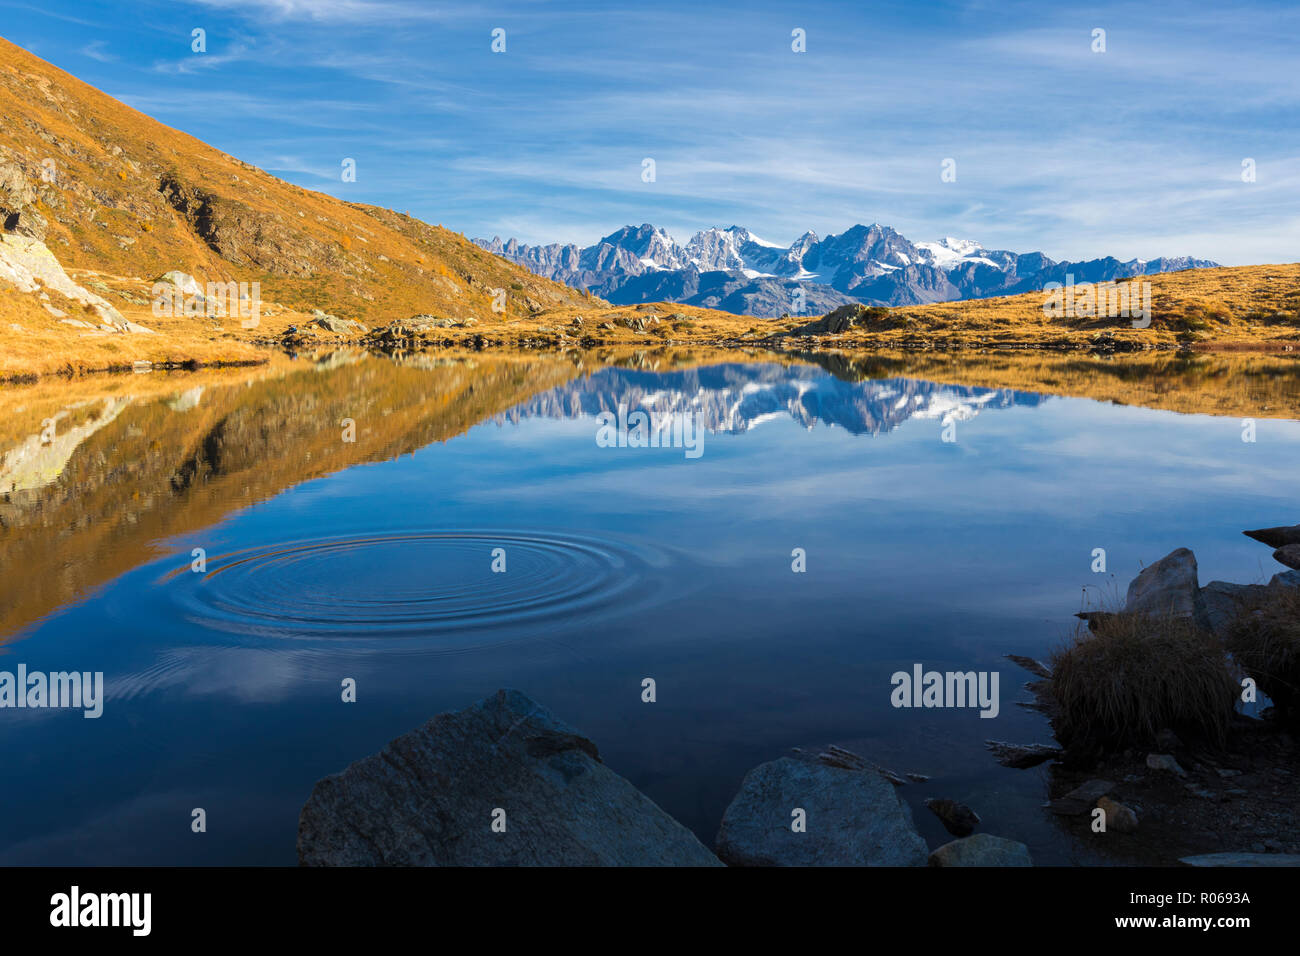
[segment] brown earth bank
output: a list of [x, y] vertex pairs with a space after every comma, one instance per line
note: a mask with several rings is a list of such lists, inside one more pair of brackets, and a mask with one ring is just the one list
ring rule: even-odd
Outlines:
[[1106, 758], [1087, 771], [1055, 765], [1050, 772], [1051, 794], [1058, 799], [1093, 780], [1106, 779], [1114, 784], [1106, 790], [1109, 799], [1133, 811], [1139, 823], [1130, 833], [1111, 827], [1103, 833], [1093, 831], [1094, 818], [1087, 813], [1054, 815], [1055, 821], [1079, 843], [1100, 846], [1111, 861], [1131, 865], [1172, 865], [1185, 857], [1215, 853], [1300, 854], [1300, 834], [1295, 826], [1300, 817], [1300, 788], [1296, 787], [1300, 756], [1294, 736], [1265, 722], [1243, 719], [1233, 730], [1221, 751], [1193, 752], [1179, 742], [1170, 747], [1180, 772], [1152, 768], [1146, 763], [1147, 752], [1129, 750]]

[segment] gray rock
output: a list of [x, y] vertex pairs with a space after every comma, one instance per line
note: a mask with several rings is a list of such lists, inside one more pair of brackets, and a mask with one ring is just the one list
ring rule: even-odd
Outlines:
[[368, 330], [364, 325], [353, 320], [348, 320], [332, 315], [321, 313], [314, 316], [309, 323], [334, 334], [342, 334], [363, 333]]
[[1014, 841], [986, 834], [976, 834], [969, 837], [953, 841], [937, 848], [928, 858], [928, 865], [932, 867], [1028, 867], [1033, 865], [1027, 845]]
[[168, 283], [187, 296], [203, 296], [204, 292], [203, 286], [192, 276], [178, 270], [171, 270], [159, 276], [154, 282], [159, 283]]
[[1232, 852], [1222, 852], [1181, 858], [1180, 862], [1189, 866], [1202, 867], [1293, 867], [1300, 866], [1300, 854]]
[[830, 745], [825, 749], [814, 754], [795, 747], [793, 753], [798, 759], [815, 760], [829, 766], [853, 770], [873, 770], [894, 786], [904, 786], [908, 783], [906, 779], [888, 768], [875, 764], [858, 754], [836, 745]]
[[1196, 600], [1198, 592], [1198, 576], [1196, 560], [1192, 550], [1179, 548], [1143, 570], [1128, 586], [1125, 612], [1154, 616], [1193, 617], [1196, 613]]
[[1147, 767], [1154, 770], [1170, 772], [1182, 777], [1187, 775], [1184, 770], [1170, 754], [1148, 754], [1146, 761]]
[[866, 306], [858, 303], [844, 304], [829, 312], [820, 318], [791, 330], [792, 335], [809, 335], [838, 334], [851, 330], [863, 320], [868, 310]]
[[[717, 854], [729, 864], [740, 866], [923, 866], [927, 860], [927, 845], [914, 828], [910, 809], [900, 798], [894, 787], [876, 772], [830, 766], [815, 760], [786, 757], [757, 766], [746, 775], [735, 798], [725, 812], [717, 839]], [[806, 811], [806, 832], [793, 832], [795, 809]]]
[[1300, 525], [1282, 526], [1264, 529], [1242, 531], [1244, 535], [1276, 549], [1289, 545], [1300, 544]]
[[1280, 587], [1284, 586], [1295, 587], [1300, 587], [1300, 571], [1289, 571], [1276, 574], [1270, 581], [1268, 587]]
[[[341, 772], [318, 781], [300, 815], [297, 845], [300, 865], [639, 865], [717, 866], [720, 862], [687, 830], [600, 761], [595, 745], [519, 692], [504, 690], [460, 712], [441, 714]], [[493, 815], [498, 808], [505, 811], [505, 832], [493, 832]]]
[[972, 808], [947, 798], [931, 798], [924, 801], [926, 807], [939, 818], [948, 832], [954, 836], [961, 837], [969, 836], [982, 820]]
[[1260, 585], [1244, 585], [1214, 580], [1199, 590], [1197, 597], [1198, 620], [1201, 625], [1215, 634], [1222, 635], [1230, 624], [1237, 618], [1247, 605], [1266, 593], [1267, 587]]
[[1274, 559], [1288, 567], [1288, 568], [1300, 570], [1300, 544], [1290, 544], [1277, 549], [1273, 554]]
[[1115, 783], [1102, 779], [1091, 779], [1063, 796], [1050, 801], [1047, 806], [1054, 814], [1071, 816], [1084, 814], [1092, 810], [1099, 800], [1115, 788]]
[[1107, 829], [1125, 833], [1135, 832], [1138, 828], [1139, 823], [1136, 813], [1130, 808], [1103, 795], [1097, 802], [1097, 807], [1103, 810]]
[[455, 319], [435, 316], [430, 314], [419, 314], [412, 317], [402, 324], [413, 330], [418, 331], [436, 328], [446, 328], [453, 327], [458, 324]]
[[1058, 747], [1040, 744], [1019, 745], [1002, 741], [986, 740], [985, 745], [1001, 765], [1016, 769], [1027, 769], [1062, 755], [1063, 751]]

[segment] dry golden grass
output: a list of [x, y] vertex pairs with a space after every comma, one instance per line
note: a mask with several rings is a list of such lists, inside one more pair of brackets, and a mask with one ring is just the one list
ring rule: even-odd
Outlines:
[[[1230, 346], [1277, 348], [1300, 347], [1300, 263], [1191, 270], [1141, 277], [1151, 283], [1151, 325], [1147, 328], [1134, 328], [1130, 318], [1060, 316], [1049, 318], [1043, 308], [1048, 294], [1036, 292], [1014, 296], [880, 310], [863, 326], [839, 335], [815, 337], [818, 347], [856, 348], [906, 345], [910, 347], [959, 347], [1011, 345], [1038, 345], [1062, 348], [1182, 346], [1200, 348]], [[792, 329], [803, 323], [787, 319], [785, 327]]]
[[1152, 745], [1160, 731], [1165, 729], [1219, 746], [1225, 741], [1239, 689], [1231, 673], [1222, 647], [1214, 637], [1196, 627], [1190, 620], [1117, 613], [1098, 624], [1096, 634], [1082, 628], [1071, 643], [1053, 655], [1051, 689], [1059, 709], [1055, 716], [1056, 736], [1071, 754], [1084, 755]]
[[1229, 628], [1227, 643], [1235, 661], [1247, 675], [1255, 679], [1259, 687], [1274, 703], [1281, 714], [1291, 721], [1300, 720], [1300, 588], [1271, 588], [1266, 598], [1245, 609]]

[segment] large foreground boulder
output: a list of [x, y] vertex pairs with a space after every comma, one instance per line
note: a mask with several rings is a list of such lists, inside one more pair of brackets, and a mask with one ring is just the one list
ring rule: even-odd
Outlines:
[[[914, 828], [911, 811], [892, 786], [876, 771], [831, 766], [814, 760], [786, 757], [760, 765], [745, 776], [738, 793], [725, 812], [717, 839], [717, 854], [731, 866], [925, 866], [929, 848]], [[802, 820], [802, 833], [795, 828], [796, 820]]]
[[317, 782], [299, 818], [298, 858], [302, 865], [564, 865], [717, 866], [721, 863], [687, 830], [624, 779], [601, 764], [596, 746], [520, 692], [504, 690], [463, 711], [438, 715], [423, 726], [390, 742], [383, 750]]

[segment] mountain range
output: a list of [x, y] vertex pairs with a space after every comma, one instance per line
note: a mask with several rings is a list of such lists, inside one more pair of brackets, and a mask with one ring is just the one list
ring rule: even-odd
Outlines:
[[817, 315], [853, 301], [878, 306], [904, 306], [1032, 292], [1073, 275], [1075, 283], [1130, 279], [1135, 276], [1217, 266], [1216, 262], [1188, 257], [1122, 260], [1108, 257], [1084, 261], [1055, 261], [1041, 252], [1021, 253], [986, 249], [974, 240], [947, 238], [934, 242], [912, 242], [887, 225], [856, 225], [838, 235], [820, 237], [808, 231], [787, 247], [761, 239], [741, 226], [705, 229], [682, 245], [661, 228], [648, 224], [623, 227], [586, 248], [572, 244], [524, 245], [513, 239], [474, 239], [480, 247], [543, 276], [592, 293], [619, 305], [667, 301], [763, 317], [804, 314]]

